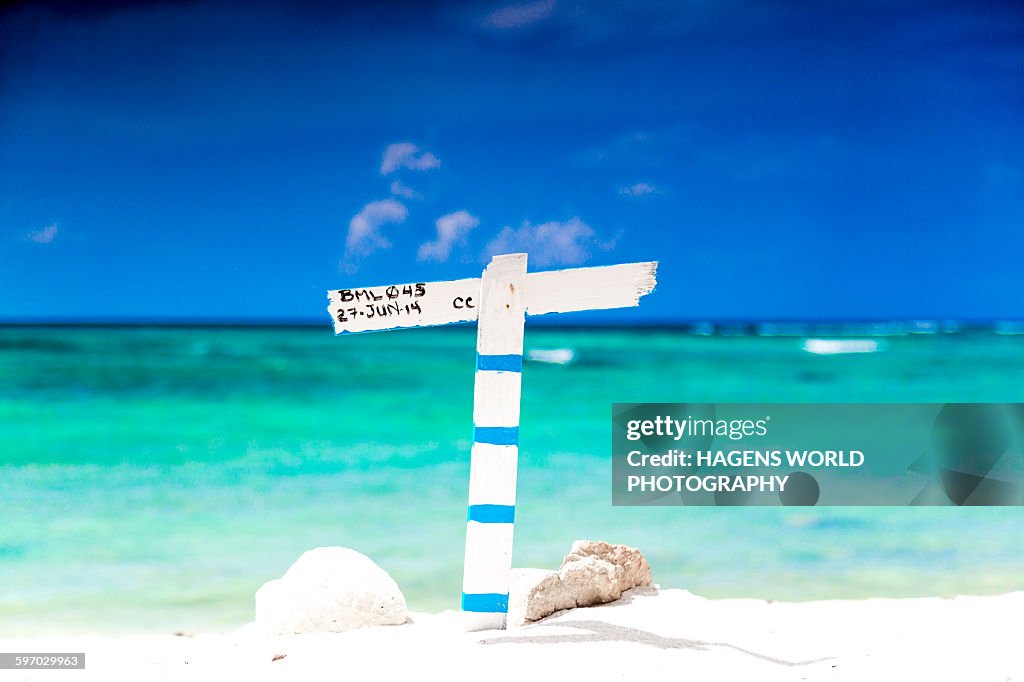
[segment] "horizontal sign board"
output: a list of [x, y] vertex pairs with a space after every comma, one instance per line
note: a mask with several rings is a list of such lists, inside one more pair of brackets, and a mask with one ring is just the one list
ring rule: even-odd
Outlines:
[[[398, 284], [334, 290], [328, 292], [328, 311], [333, 319], [336, 333], [376, 331], [412, 327], [433, 326], [475, 321], [479, 316], [480, 278], [468, 278], [459, 280]], [[633, 263], [609, 266], [529, 273], [525, 277], [526, 314], [531, 315], [638, 306], [640, 298], [654, 289], [657, 263]]]

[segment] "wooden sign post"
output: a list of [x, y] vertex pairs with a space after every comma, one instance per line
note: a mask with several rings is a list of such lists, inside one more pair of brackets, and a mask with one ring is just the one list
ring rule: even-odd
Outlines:
[[474, 395], [474, 441], [472, 445], [462, 603], [467, 630], [503, 629], [508, 607], [515, 507], [524, 326], [525, 316], [638, 306], [640, 298], [654, 290], [657, 262], [527, 273], [527, 254], [496, 255], [479, 278], [334, 290], [327, 293], [336, 334], [449, 324], [477, 320], [477, 364]]

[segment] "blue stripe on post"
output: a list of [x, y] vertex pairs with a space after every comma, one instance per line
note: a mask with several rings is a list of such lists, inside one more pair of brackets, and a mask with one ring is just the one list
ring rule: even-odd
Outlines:
[[508, 613], [508, 608], [509, 594], [488, 593], [482, 594], [471, 594], [463, 593], [462, 598], [462, 610], [468, 612], [491, 613]]
[[487, 371], [498, 371], [521, 372], [523, 360], [521, 354], [510, 354], [506, 355], [477, 355], [477, 369]]
[[470, 505], [468, 508], [467, 520], [482, 523], [514, 523], [515, 505], [503, 505], [481, 504], [479, 505]]
[[497, 445], [518, 445], [518, 437], [519, 427], [486, 427], [476, 426], [474, 429], [474, 440], [478, 443]]

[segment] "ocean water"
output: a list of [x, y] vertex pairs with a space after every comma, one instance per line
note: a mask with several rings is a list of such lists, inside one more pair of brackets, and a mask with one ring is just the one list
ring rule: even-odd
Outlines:
[[[338, 337], [324, 329], [142, 328], [44, 328], [0, 327], [0, 634], [228, 630], [252, 619], [253, 594], [263, 582], [279, 576], [306, 548], [345, 544], [371, 556], [397, 579], [414, 611], [459, 607], [475, 351], [472, 327]], [[568, 366], [528, 362], [524, 368], [519, 489], [514, 564], [555, 568], [575, 538], [592, 538], [638, 545], [650, 557], [656, 582], [713, 597], [744, 596], [791, 600], [993, 593], [1024, 588], [1024, 515], [1020, 508], [613, 508], [610, 503], [609, 403], [637, 401], [1024, 401], [1024, 337], [981, 332], [884, 337], [877, 352], [829, 355], [807, 353], [799, 336], [699, 336], [671, 330], [561, 330], [536, 326], [527, 330], [527, 349], [572, 349], [576, 360]]]

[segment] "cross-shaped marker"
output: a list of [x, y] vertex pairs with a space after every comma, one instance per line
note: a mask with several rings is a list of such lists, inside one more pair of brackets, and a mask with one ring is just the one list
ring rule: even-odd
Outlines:
[[640, 298], [654, 290], [657, 262], [527, 273], [527, 254], [495, 255], [480, 278], [333, 290], [328, 292], [328, 310], [334, 321], [336, 334], [449, 324], [477, 320], [477, 365], [474, 396], [474, 442], [472, 446], [462, 602], [466, 630], [500, 629], [504, 627], [508, 606], [515, 506], [522, 361], [525, 316], [638, 306]]

